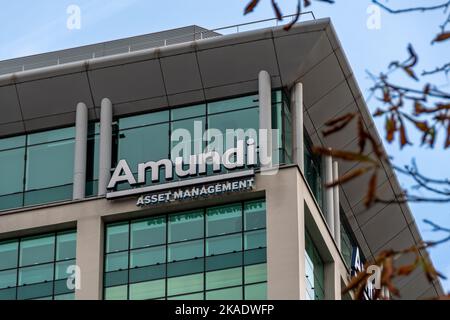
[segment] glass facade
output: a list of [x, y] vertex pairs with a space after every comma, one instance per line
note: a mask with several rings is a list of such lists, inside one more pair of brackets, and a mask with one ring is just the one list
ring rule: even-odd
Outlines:
[[305, 251], [306, 287], [307, 287], [306, 296], [308, 300], [320, 300], [324, 299], [324, 263], [308, 231], [306, 229], [305, 243], [306, 253]]
[[26, 135], [0, 140], [0, 184], [0, 210], [4, 210], [26, 206], [72, 199], [74, 148], [74, 140], [75, 130], [73, 126], [69, 128], [61, 129]]
[[266, 299], [267, 282], [266, 259], [266, 220], [265, 201], [257, 200], [206, 208], [197, 210], [111, 224], [106, 226], [104, 289], [104, 299], [109, 300], [178, 299], [209, 300], [222, 299]]
[[[208, 150], [222, 151], [235, 146], [238, 139], [247, 139], [251, 137], [257, 141], [257, 131], [259, 127], [259, 110], [258, 95], [251, 95], [241, 97], [217, 101], [196, 105], [123, 118], [119, 119], [115, 136], [117, 149], [113, 168], [119, 159], [125, 159], [133, 172], [137, 177], [137, 164], [145, 162], [182, 156], [187, 160], [189, 155], [200, 154], [208, 145]], [[289, 105], [281, 91], [273, 91], [273, 128], [280, 129], [278, 136], [278, 150], [275, 150], [275, 163], [290, 163], [292, 158], [292, 141], [291, 136], [292, 126]], [[183, 137], [172, 134], [178, 129], [182, 129], [190, 134], [191, 139], [183, 142]], [[203, 133], [208, 129], [216, 129], [207, 136], [208, 141], [203, 141]], [[164, 167], [161, 167], [160, 182], [164, 182]], [[227, 129], [243, 129], [237, 133], [227, 133]], [[151, 172], [147, 172], [147, 184], [151, 184]], [[183, 145], [187, 147], [182, 150], [178, 148], [172, 149], [175, 145]], [[118, 189], [130, 187], [127, 185], [119, 186]], [[147, 146], [151, 143], [152, 147]]]
[[323, 172], [322, 163], [322, 157], [313, 153], [312, 149], [313, 145], [308, 135], [305, 130], [304, 135], [304, 155], [305, 177], [310, 188], [317, 202], [323, 213], [324, 207], [324, 196], [323, 198], [324, 188]]
[[[344, 259], [344, 261], [349, 269], [351, 268], [352, 256], [353, 252], [353, 248], [357, 246], [357, 244], [352, 235], [351, 228], [349, 227], [343, 214], [341, 214], [341, 252]], [[341, 207], [341, 213], [343, 213], [343, 209]]]
[[43, 235], [9, 240], [0, 242], [0, 300], [27, 300], [32, 299], [63, 300], [74, 300], [74, 291], [68, 288], [67, 281], [70, 274], [67, 273], [69, 266], [75, 265], [76, 249], [76, 233], [74, 230]]

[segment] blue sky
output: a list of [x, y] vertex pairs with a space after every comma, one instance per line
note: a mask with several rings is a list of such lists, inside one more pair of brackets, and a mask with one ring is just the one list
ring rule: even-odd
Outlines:
[[[0, 18], [3, 23], [3, 30], [0, 34], [0, 60], [89, 44], [194, 24], [209, 28], [214, 28], [273, 17], [273, 13], [269, 0], [263, 0], [253, 13], [244, 17], [242, 13], [247, 0], [168, 0], [164, 1], [148, 0], [49, 0], [31, 1], [17, 0], [3, 3]], [[331, 17], [364, 95], [369, 98], [369, 89], [372, 83], [367, 77], [366, 70], [376, 73], [386, 70], [387, 65], [394, 59], [402, 60], [407, 57], [406, 50], [407, 45], [410, 41], [421, 56], [417, 69], [418, 73], [425, 69], [431, 69], [448, 61], [450, 49], [450, 42], [431, 46], [430, 41], [438, 31], [438, 26], [444, 19], [442, 12], [422, 14], [418, 13], [399, 15], [393, 15], [381, 11], [381, 29], [369, 29], [366, 24], [369, 17], [367, 11], [371, 0], [337, 0], [335, 5], [316, 3], [311, 8], [317, 17]], [[446, 165], [450, 161], [449, 152], [442, 149], [442, 140], [439, 140], [436, 148], [432, 150], [416, 146], [405, 148], [401, 153], [396, 145], [388, 145], [387, 149], [396, 164], [407, 164], [413, 156], [425, 174], [434, 177], [450, 177], [450, 171]], [[411, 209], [414, 213], [424, 239], [429, 240], [438, 237], [422, 221], [425, 217], [450, 228], [450, 206], [446, 204], [410, 204]], [[446, 244], [430, 251], [438, 270], [450, 276], [450, 244]], [[81, 30], [69, 30], [66, 26], [68, 15], [66, 11], [69, 5], [78, 5], [81, 10]], [[417, 5], [443, 2], [436, 0], [391, 0], [390, 5]], [[279, 0], [283, 14], [295, 13], [296, 0]], [[450, 91], [449, 80], [443, 76], [429, 79], [443, 90]], [[402, 85], [417, 85], [404, 77], [397, 77]], [[400, 176], [400, 180], [404, 188], [411, 184], [409, 180]], [[378, 106], [377, 101], [371, 98], [369, 105], [372, 111]], [[376, 120], [379, 131], [384, 132], [382, 121]], [[450, 292], [450, 281], [443, 281], [446, 290]], [[418, 137], [412, 135], [411, 139], [417, 141]]]

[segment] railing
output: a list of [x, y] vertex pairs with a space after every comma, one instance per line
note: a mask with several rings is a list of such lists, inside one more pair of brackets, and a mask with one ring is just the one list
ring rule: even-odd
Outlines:
[[[254, 30], [258, 28], [278, 26], [281, 22], [285, 23], [286, 18], [292, 20], [297, 15], [293, 14], [284, 16], [282, 22], [275, 18], [265, 19], [208, 30], [206, 29], [200, 31], [172, 37], [149, 41], [144, 41], [135, 43], [131, 43], [125, 46], [106, 48], [106, 45], [114, 42], [104, 42], [102, 49], [91, 51], [77, 55], [63, 55], [50, 59], [39, 61], [37, 56], [33, 57], [37, 60], [31, 63], [24, 63], [19, 61], [15, 64], [13, 59], [9, 61], [3, 61], [4, 67], [0, 61], [0, 75], [47, 67], [56, 65], [114, 55], [160, 47], [165, 47], [170, 45], [199, 40], [231, 34]], [[303, 21], [302, 17], [310, 16], [312, 21], [316, 19], [312, 11], [301, 13], [299, 21]]]

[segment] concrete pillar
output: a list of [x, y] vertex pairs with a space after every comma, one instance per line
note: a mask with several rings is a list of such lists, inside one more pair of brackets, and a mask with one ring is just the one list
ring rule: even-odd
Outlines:
[[[333, 188], [325, 188], [326, 202], [326, 211], [325, 215], [328, 226], [334, 238], [334, 213]], [[326, 156], [324, 160], [325, 164], [325, 184], [329, 184], [333, 182], [333, 172], [332, 157], [328, 156]]]
[[303, 113], [303, 87], [302, 83], [296, 83], [293, 88], [291, 94], [291, 107], [293, 118], [293, 145], [294, 149], [293, 151], [294, 161], [299, 167], [301, 172], [304, 173], [304, 136]]
[[261, 175], [257, 176], [256, 186], [265, 191], [266, 196], [267, 228], [267, 257], [268, 299], [302, 300], [306, 298], [305, 265], [305, 224], [304, 201], [302, 196], [305, 192], [300, 175], [296, 167], [288, 170], [280, 170], [277, 175]]
[[103, 225], [101, 217], [97, 216], [84, 218], [77, 221], [77, 235], [76, 262], [80, 272], [80, 288], [75, 291], [76, 300], [98, 300], [102, 299], [103, 277]]
[[[267, 71], [260, 71], [258, 78], [259, 82], [258, 86], [259, 98], [259, 128], [267, 131], [267, 135], [260, 135], [259, 137], [260, 153], [261, 169], [270, 168], [272, 165], [272, 161], [265, 156], [272, 156], [272, 106], [271, 77]], [[267, 148], [266, 152], [261, 152], [261, 149], [266, 146]], [[263, 139], [268, 139], [264, 142]], [[267, 160], [263, 159], [266, 158]]]
[[341, 293], [341, 279], [338, 268], [336, 262], [325, 263], [324, 272], [324, 288], [325, 300], [342, 300]]
[[75, 140], [74, 165], [73, 184], [73, 200], [77, 200], [85, 198], [86, 176], [86, 162], [87, 146], [88, 124], [88, 113], [87, 106], [83, 103], [78, 103], [76, 111], [76, 122], [75, 129], [76, 127]]
[[[339, 188], [338, 184], [333, 189], [333, 200], [334, 204], [333, 206], [334, 216], [334, 231], [335, 241], [339, 251], [341, 250], [341, 230], [340, 209]], [[337, 181], [339, 178], [338, 166], [338, 162], [337, 161], [333, 161], [333, 181]]]
[[104, 98], [101, 103], [100, 133], [100, 142], [99, 165], [99, 171], [98, 194], [100, 196], [106, 194], [108, 184], [110, 179], [111, 173], [112, 142], [112, 103], [108, 98]]

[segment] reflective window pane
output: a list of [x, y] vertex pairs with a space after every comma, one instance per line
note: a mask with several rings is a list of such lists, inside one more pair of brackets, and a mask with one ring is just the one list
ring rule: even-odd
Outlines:
[[166, 221], [165, 217], [158, 217], [154, 218], [136, 221], [131, 224], [131, 249], [162, 244], [166, 242]]
[[27, 285], [49, 281], [53, 281], [54, 264], [50, 263], [51, 264], [47, 264], [30, 267], [20, 268], [19, 271], [19, 285]]
[[146, 126], [163, 122], [169, 121], [169, 111], [163, 111], [159, 112], [155, 112], [141, 115], [121, 118], [119, 121], [119, 126], [121, 130], [124, 129], [139, 127]]
[[266, 300], [267, 298], [267, 283], [263, 283], [259, 284], [249, 285], [245, 286], [245, 300]]
[[54, 142], [33, 146], [29, 146], [27, 150], [26, 181], [25, 190], [28, 191], [72, 184], [73, 180], [74, 143], [74, 140], [64, 140], [66, 141]]
[[266, 227], [266, 210], [265, 201], [257, 200], [259, 201], [246, 202], [244, 205], [244, 216], [245, 230], [250, 230], [264, 228]]
[[266, 231], [264, 230], [257, 230], [259, 231], [246, 232], [244, 236], [244, 249], [247, 250], [266, 247]]
[[5, 195], [23, 192], [24, 169], [25, 159], [25, 148], [19, 148], [17, 149], [9, 150], [0, 152], [0, 195]]
[[20, 136], [19, 136], [8, 138], [0, 139], [0, 151], [4, 150], [17, 148], [26, 146], [25, 145], [26, 140], [26, 136], [24, 135]]
[[[237, 98], [229, 99], [213, 102], [208, 103], [208, 113], [211, 114], [232, 111], [240, 109], [259, 106], [258, 97], [257, 95], [252, 95], [250, 96], [241, 97]], [[234, 128], [233, 126], [229, 128]]]
[[215, 289], [226, 287], [234, 286], [242, 284], [242, 267], [237, 267], [239, 268], [228, 269], [209, 272], [206, 273], [206, 290]]
[[133, 268], [165, 263], [166, 261], [166, 246], [160, 246], [158, 247], [154, 247], [135, 250], [131, 251], [130, 254], [131, 263], [130, 267]]
[[64, 233], [59, 233], [57, 236], [57, 245], [56, 260], [63, 260], [72, 259], [76, 257], [76, 233], [74, 232], [68, 232]]
[[116, 224], [108, 226], [106, 231], [107, 251], [108, 252], [120, 251], [128, 249], [129, 233], [129, 223], [122, 223], [120, 224]]
[[237, 287], [235, 288], [231, 288], [219, 290], [210, 291], [206, 292], [206, 300], [242, 300], [243, 296], [242, 288], [241, 287]]
[[176, 108], [171, 110], [171, 117], [172, 121], [189, 118], [205, 116], [206, 112], [206, 105], [204, 104], [200, 104], [202, 105], [198, 105], [180, 108]]
[[54, 260], [55, 235], [49, 236], [40, 236], [36, 237], [26, 238], [21, 241], [20, 250], [20, 266], [25, 266], [48, 262]]
[[104, 299], [107, 300], [126, 300], [127, 298], [127, 286], [125, 285], [121, 286], [119, 286], [115, 287], [105, 288], [105, 295]]
[[138, 283], [130, 285], [130, 300], [142, 300], [159, 298], [165, 296], [165, 279], [160, 280]]
[[15, 269], [10, 269], [12, 270], [0, 271], [0, 289], [15, 287], [16, 286], [17, 278], [17, 270]]
[[69, 127], [67, 128], [59, 129], [46, 131], [37, 133], [35, 133], [28, 135], [28, 145], [44, 144], [47, 143], [57, 141], [65, 140], [75, 138], [75, 127]]
[[201, 291], [203, 290], [203, 273], [199, 274], [196, 274], [179, 277], [171, 278], [168, 279], [168, 294], [169, 296], [173, 295], [177, 295], [187, 293]]
[[251, 283], [267, 281], [267, 266], [264, 262], [263, 264], [259, 264], [246, 266], [244, 268], [245, 278], [245, 282], [246, 284]]
[[207, 236], [211, 236], [239, 232], [242, 230], [242, 209], [240, 204], [235, 205], [230, 205], [211, 208], [207, 210]]
[[109, 272], [119, 270], [123, 270], [128, 269], [128, 252], [119, 252], [117, 253], [111, 253], [106, 256], [106, 271]]
[[0, 242], [0, 270], [8, 269], [17, 267], [18, 259], [18, 241], [8, 241], [6, 242]]
[[216, 255], [233, 252], [237, 252], [242, 250], [242, 234], [238, 233], [240, 234], [236, 234], [224, 236], [209, 238], [206, 241], [206, 252], [208, 256], [212, 255]]
[[195, 211], [191, 212], [169, 216], [169, 242], [174, 242], [200, 238], [204, 236], [204, 216], [203, 211]]
[[69, 267], [77, 265], [75, 260], [66, 260], [68, 261], [58, 262], [55, 265], [55, 280], [67, 279], [69, 276], [73, 274], [73, 272], [69, 272], [71, 273], [67, 272], [72, 270], [69, 269]]
[[203, 250], [204, 246], [203, 244], [203, 240], [194, 240], [196, 241], [191, 241], [172, 244], [168, 245], [168, 262], [178, 261], [203, 257]]

